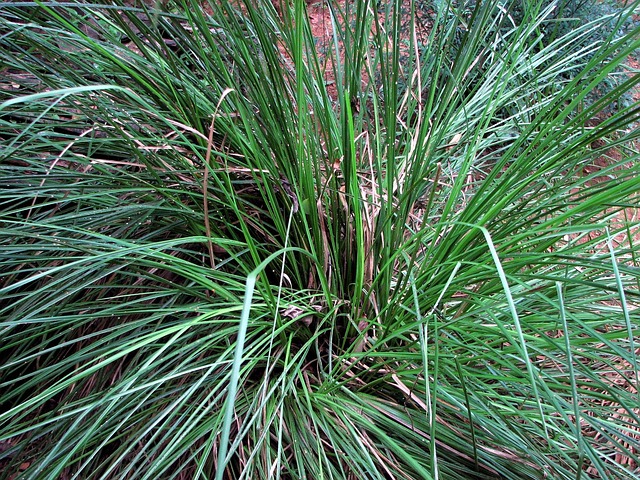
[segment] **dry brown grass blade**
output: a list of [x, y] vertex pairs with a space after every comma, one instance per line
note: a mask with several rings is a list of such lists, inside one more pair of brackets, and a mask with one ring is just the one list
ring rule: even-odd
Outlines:
[[[211, 166], [211, 154], [213, 146], [213, 139], [215, 126], [215, 122], [221, 103], [224, 101], [225, 97], [235, 90], [228, 88], [223, 91], [223, 92], [216, 106], [216, 111], [213, 113], [207, 139], [207, 148], [206, 152], [203, 179], [203, 205], [205, 229], [208, 241], [208, 246], [211, 268], [215, 270], [215, 257], [210, 225], [208, 203], [208, 173]], [[222, 148], [224, 149], [224, 139]]]

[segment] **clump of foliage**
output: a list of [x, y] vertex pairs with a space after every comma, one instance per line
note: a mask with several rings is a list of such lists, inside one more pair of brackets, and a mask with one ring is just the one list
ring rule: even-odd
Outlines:
[[[640, 44], [637, 30], [596, 41], [588, 56], [567, 49], [589, 37], [601, 18], [564, 33], [545, 45], [537, 33], [552, 11], [529, 1], [521, 22], [509, 27], [508, 9], [499, 1], [476, 2], [469, 16], [444, 3], [436, 13], [426, 41], [400, 36], [407, 23], [400, 2], [391, 2], [382, 14], [367, 0], [347, 7], [329, 3], [335, 27], [330, 58], [318, 56], [302, 0], [275, 9], [271, 3], [217, 1], [204, 5], [186, 0], [157, 7], [43, 2], [0, 3], [0, 356], [0, 478], [200, 478], [204, 479], [311, 478], [637, 478], [640, 448], [638, 397], [638, 222], [626, 214], [638, 208], [640, 162], [634, 145], [640, 133], [629, 128], [640, 116], [639, 104], [624, 106], [593, 128], [589, 122], [640, 81], [632, 75], [597, 102], [584, 101]], [[632, 5], [615, 15], [618, 23], [632, 15]]]
[[[578, 54], [583, 55], [588, 59], [597, 52], [597, 46], [623, 36], [637, 29], [640, 25], [639, 17], [635, 15], [618, 15], [624, 8], [624, 2], [583, 0], [545, 0], [542, 4], [542, 8], [550, 8], [550, 14], [538, 29], [542, 44], [547, 45], [570, 33], [573, 29], [591, 24], [590, 33], [582, 38], [580, 42], [573, 43], [566, 47], [565, 54], [570, 55]], [[587, 101], [591, 102], [606, 96], [626, 79], [629, 69], [621, 64], [614, 72], [603, 79], [599, 86], [587, 97]], [[629, 107], [633, 101], [633, 96], [628, 92], [610, 103], [605, 113], [610, 113], [620, 107]], [[515, 22], [523, 22], [525, 18], [527, 7], [526, 2], [515, 2], [512, 15]], [[573, 69], [569, 69], [563, 75], [569, 77], [574, 75], [580, 70], [580, 63]], [[638, 59], [639, 50], [637, 50], [631, 55]]]

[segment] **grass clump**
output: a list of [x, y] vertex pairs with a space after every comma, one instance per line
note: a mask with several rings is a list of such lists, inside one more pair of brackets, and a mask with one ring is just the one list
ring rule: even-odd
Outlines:
[[[396, 1], [380, 12], [368, 1], [346, 6], [330, 2], [333, 35], [328, 56], [318, 56], [303, 1], [275, 9], [271, 3], [206, 3], [184, 1], [155, 7], [47, 2], [0, 3], [0, 213], [0, 330], [2, 334], [0, 396], [0, 478], [285, 478], [637, 478], [639, 438], [637, 339], [638, 268], [637, 251], [638, 131], [631, 128], [640, 112], [635, 102], [602, 119], [601, 112], [639, 83], [633, 74], [602, 99], [587, 103], [586, 99], [639, 45], [637, 29], [590, 44], [588, 55], [565, 49], [590, 37], [600, 18], [543, 43], [538, 32], [553, 10], [529, 1], [521, 23], [511, 22], [508, 3], [478, 1], [467, 14], [440, 2], [427, 37], [418, 42], [415, 17]], [[614, 19], [619, 23], [634, 13], [631, 5]]]

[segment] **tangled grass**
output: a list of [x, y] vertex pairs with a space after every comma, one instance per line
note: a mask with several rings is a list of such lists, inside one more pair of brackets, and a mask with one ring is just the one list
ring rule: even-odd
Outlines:
[[[638, 156], [638, 103], [622, 104], [611, 116], [601, 114], [640, 82], [637, 72], [617, 82], [605, 98], [587, 101], [640, 44], [637, 28], [585, 43], [604, 20], [599, 18], [549, 39], [541, 34], [554, 10], [531, 1], [516, 23], [508, 2], [434, 3], [427, 38], [418, 40], [419, 19], [401, 3], [329, 3], [334, 33], [327, 56], [319, 56], [302, 0], [276, 10], [271, 3], [217, 1], [207, 5], [187, 0], [155, 7], [41, 1], [0, 3], [0, 354], [0, 479], [47, 479], [470, 478], [639, 478], [638, 343]], [[614, 25], [627, 25], [636, 3], [606, 18]]]

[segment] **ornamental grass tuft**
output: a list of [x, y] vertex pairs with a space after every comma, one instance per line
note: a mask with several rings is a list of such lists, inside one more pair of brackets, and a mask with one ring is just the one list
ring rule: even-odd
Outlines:
[[263, 1], [79, 2], [0, 2], [0, 479], [596, 479], [640, 479], [639, 260], [640, 103], [626, 100], [640, 80], [626, 60], [640, 45], [640, 28], [630, 24], [639, 2], [570, 28], [554, 28], [566, 19], [547, 1], [326, 2], [328, 37], [315, 37], [304, 0], [276, 5]]

